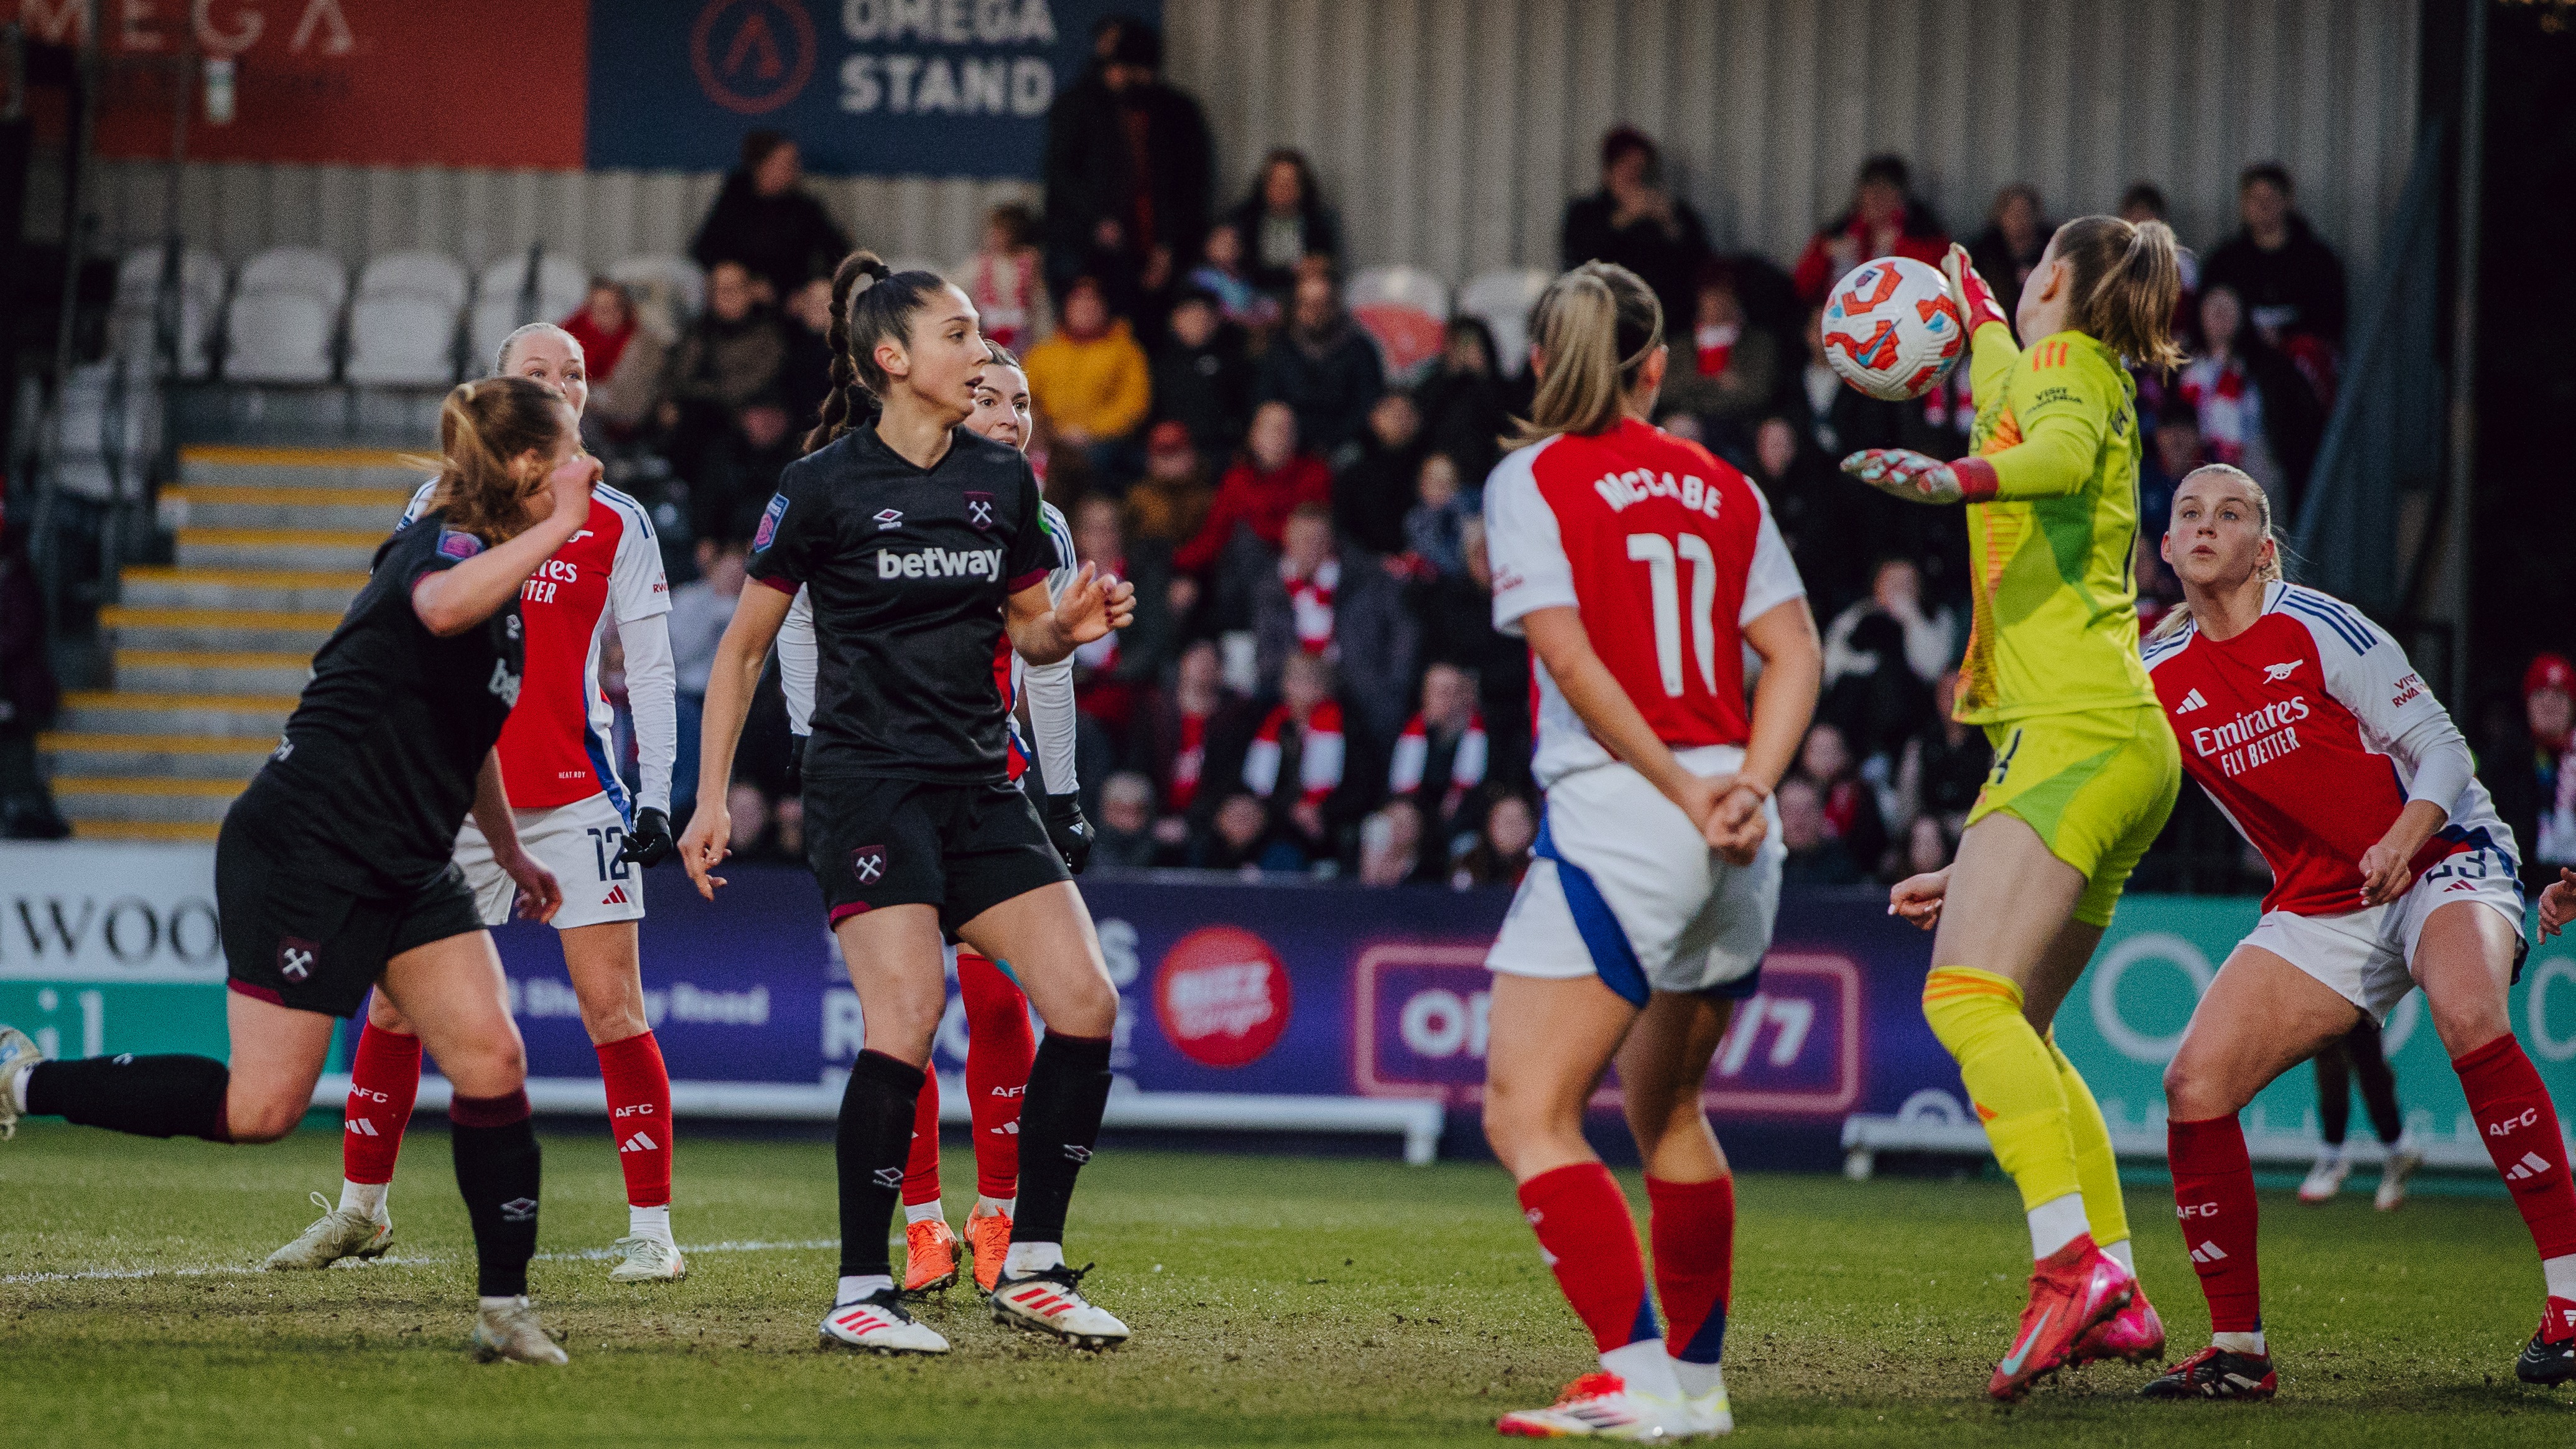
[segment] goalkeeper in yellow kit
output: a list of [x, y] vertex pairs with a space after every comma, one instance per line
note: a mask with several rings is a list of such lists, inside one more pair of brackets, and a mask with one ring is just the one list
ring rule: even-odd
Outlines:
[[1891, 909], [1937, 931], [1923, 1002], [1930, 1026], [1955, 1059], [1999, 1161], [2021, 1189], [2037, 1263], [2020, 1329], [1988, 1387], [1994, 1398], [2013, 1400], [2054, 1370], [2101, 1358], [2147, 1359], [2162, 1350], [2163, 1329], [2137, 1286], [2111, 1141], [2095, 1099], [2049, 1034], [2049, 1024], [2098, 944], [2128, 876], [2171, 813], [2181, 777], [2176, 742], [2139, 658], [2133, 565], [2138, 530], [2136, 389], [2124, 362], [2165, 369], [2181, 361], [2169, 330], [2181, 282], [2177, 245], [2166, 226], [2095, 215], [2061, 226], [2023, 288], [2014, 320], [2031, 345], [2020, 349], [1991, 293], [1956, 246], [1944, 264], [1972, 342], [1973, 456], [1949, 463], [1901, 450], [1869, 450], [1842, 464], [1861, 481], [1913, 502], [1968, 505], [1974, 616], [1955, 717], [1987, 728], [1995, 760], [1951, 867], [1896, 886]]

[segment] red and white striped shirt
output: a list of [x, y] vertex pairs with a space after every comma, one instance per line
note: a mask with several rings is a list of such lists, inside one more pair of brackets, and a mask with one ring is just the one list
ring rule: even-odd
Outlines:
[[1276, 705], [1265, 719], [1247, 753], [1243, 773], [1244, 783], [1257, 795], [1268, 801], [1277, 790], [1285, 745], [1292, 730], [1302, 737], [1299, 761], [1300, 803], [1319, 806], [1341, 783], [1346, 758], [1341, 709], [1338, 702], [1328, 699], [1317, 703], [1302, 721], [1294, 720], [1287, 704]]
[[[1471, 715], [1451, 758], [1443, 811], [1454, 810], [1465, 794], [1482, 784], [1488, 764], [1488, 741], [1479, 715]], [[1417, 713], [1408, 723], [1394, 747], [1389, 776], [1390, 794], [1397, 796], [1410, 795], [1422, 787], [1430, 753], [1430, 735], [1423, 716]]]

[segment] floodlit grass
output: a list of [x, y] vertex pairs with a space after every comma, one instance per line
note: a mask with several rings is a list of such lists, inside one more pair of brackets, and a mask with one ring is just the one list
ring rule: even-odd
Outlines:
[[[978, 1445], [1483, 1444], [1498, 1411], [1542, 1403], [1591, 1360], [1494, 1167], [1108, 1151], [1085, 1172], [1069, 1251], [1101, 1266], [1087, 1287], [1137, 1331], [1125, 1350], [1087, 1357], [996, 1327], [963, 1290], [924, 1312], [957, 1346], [945, 1361], [891, 1361], [817, 1352], [814, 1331], [832, 1285], [834, 1214], [828, 1145], [683, 1139], [675, 1222], [693, 1252], [688, 1282], [650, 1288], [612, 1287], [596, 1251], [624, 1232], [622, 1193], [605, 1133], [549, 1135], [539, 1305], [573, 1356], [567, 1371], [473, 1363], [463, 1348], [471, 1302], [470, 1247], [440, 1134], [420, 1132], [394, 1189], [398, 1261], [304, 1276], [248, 1271], [311, 1220], [305, 1190], [337, 1187], [337, 1134], [310, 1130], [270, 1149], [150, 1142], [32, 1123], [0, 1155], [0, 1422], [12, 1444], [756, 1444]], [[2011, 1189], [1998, 1184], [1755, 1176], [1745, 1179], [1728, 1365], [1741, 1439], [1754, 1443], [2563, 1445], [2576, 1438], [2576, 1400], [2523, 1388], [2509, 1369], [2539, 1310], [2539, 1277], [2523, 1227], [2503, 1200], [2423, 1197], [2396, 1215], [2375, 1215], [2360, 1194], [2321, 1210], [2265, 1194], [2268, 1317], [2283, 1380], [2273, 1405], [2159, 1405], [2131, 1397], [2149, 1370], [2097, 1365], [2009, 1410], [1985, 1403], [1981, 1386], [2018, 1313], [2026, 1246]], [[2182, 1352], [2204, 1341], [2206, 1318], [2162, 1192], [2132, 1189], [2143, 1276]], [[955, 1153], [948, 1180], [971, 1191], [972, 1167]]]

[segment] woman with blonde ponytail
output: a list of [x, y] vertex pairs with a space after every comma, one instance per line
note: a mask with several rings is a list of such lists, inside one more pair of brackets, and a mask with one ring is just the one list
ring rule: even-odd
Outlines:
[[1945, 259], [1953, 296], [1972, 338], [1973, 456], [1947, 462], [1893, 448], [1853, 454], [1842, 466], [1862, 481], [1912, 503], [1968, 505], [1973, 621], [1954, 717], [1986, 728], [1996, 759], [1950, 867], [1897, 885], [1890, 910], [1937, 931], [1923, 1000], [1929, 1025], [1953, 1056], [1999, 1161], [2021, 1190], [2035, 1263], [2028, 1306], [1987, 1391], [2010, 1401], [2056, 1370], [2107, 1357], [2139, 1361], [2161, 1351], [2163, 1327], [2137, 1283], [2112, 1141], [2088, 1087], [2048, 1032], [2053, 1017], [2093, 954], [2130, 874], [2168, 818], [2181, 781], [2175, 742], [2139, 659], [2134, 575], [2139, 437], [2131, 366], [2168, 370], [2182, 359], [2169, 327], [2181, 283], [2180, 250], [2164, 224], [2093, 215], [2060, 226], [2022, 287], [2015, 318], [2024, 347], [1962, 247]]
[[[1496, 628], [1529, 640], [1538, 695], [1536, 776], [1548, 795], [1534, 860], [1494, 946], [1484, 1129], [1569, 1300], [1593, 1336], [1601, 1370], [1579, 1376], [1554, 1405], [1503, 1416], [1505, 1434], [1662, 1439], [1727, 1432], [1733, 1421], [1720, 1367], [1733, 1250], [1734, 1182], [1699, 1099], [1736, 1002], [1752, 994], [1770, 940], [1785, 855], [1770, 794], [1790, 765], [1819, 693], [1821, 652], [1800, 580], [1761, 492], [1725, 462], [1648, 424], [1667, 366], [1661, 309], [1645, 282], [1623, 268], [1594, 261], [1558, 277], [1535, 308], [1531, 360], [1540, 380], [1532, 408], [1484, 491]], [[1589, 1100], [1613, 1061], [1652, 1203], [1653, 1296], [1625, 1196], [1582, 1133]], [[1749, 711], [1743, 660], [1747, 647], [1764, 662]]]
[[585, 520], [599, 465], [579, 452], [574, 414], [555, 389], [516, 377], [462, 384], [442, 406], [443, 461], [431, 511], [379, 547], [370, 577], [320, 651], [278, 748], [226, 814], [214, 859], [226, 975], [230, 1062], [192, 1055], [124, 1055], [55, 1063], [26, 1035], [0, 1024], [0, 1140], [28, 1113], [139, 1135], [244, 1143], [276, 1141], [303, 1120], [340, 1025], [380, 989], [414, 1028], [453, 1086], [451, 1145], [476, 1244], [479, 1306], [470, 1341], [479, 1357], [561, 1365], [567, 1357], [542, 1329], [526, 1295], [537, 1233], [540, 1163], [525, 1087], [525, 1058], [499, 960], [470, 889], [450, 859], [459, 823], [472, 811], [528, 917], [550, 920], [563, 901], [558, 881], [519, 844], [495, 743], [520, 696], [524, 650], [520, 588]]
[[2165, 1073], [2170, 1166], [2194, 1267], [2211, 1310], [2212, 1343], [2144, 1387], [2148, 1398], [2270, 1398], [2276, 1384], [2260, 1310], [2255, 1185], [2237, 1113], [2267, 1084], [2422, 987], [2432, 1025], [2458, 1076], [2471, 1118], [2538, 1250], [2546, 1295], [2539, 1325], [2514, 1366], [2522, 1381], [2550, 1385], [2576, 1378], [2576, 1198], [2551, 1096], [2512, 1033], [2507, 993], [2527, 947], [2515, 841], [2474, 772], [2468, 744], [2395, 640], [2345, 602], [2283, 580], [2267, 494], [2237, 468], [2213, 464], [2180, 480], [2161, 551], [2183, 586], [2189, 613], [2146, 648], [2153, 686], [2183, 743], [2183, 765], [2264, 858], [2274, 878], [2259, 920], [2208, 986]]

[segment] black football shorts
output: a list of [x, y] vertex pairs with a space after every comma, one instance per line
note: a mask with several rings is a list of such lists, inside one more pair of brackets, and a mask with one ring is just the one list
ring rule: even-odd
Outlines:
[[219, 835], [216, 863], [217, 898], [230, 989], [291, 1008], [346, 1018], [357, 1013], [392, 957], [441, 939], [484, 930], [478, 906], [461, 869], [451, 862], [440, 876], [406, 895], [369, 895], [334, 882], [303, 859], [314, 847], [297, 850], [235, 814]]
[[927, 904], [938, 908], [942, 932], [951, 933], [985, 911], [1016, 896], [1071, 878], [1024, 790], [998, 780], [968, 785], [937, 784], [883, 777], [819, 778], [806, 776], [803, 796], [809, 859], [833, 922], [862, 911], [900, 904]]

